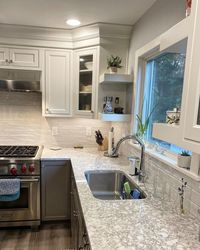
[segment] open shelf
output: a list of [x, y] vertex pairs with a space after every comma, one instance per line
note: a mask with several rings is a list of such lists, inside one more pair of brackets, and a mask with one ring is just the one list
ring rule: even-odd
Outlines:
[[82, 74], [92, 73], [92, 70], [85, 69], [83, 70], [78, 71]]
[[79, 94], [92, 94], [92, 92], [90, 91], [80, 91]]
[[100, 83], [103, 84], [109, 84], [116, 83], [125, 84], [129, 84], [133, 83], [133, 76], [130, 74], [116, 74], [106, 73], [100, 76]]
[[108, 121], [123, 122], [130, 122], [131, 120], [131, 114], [122, 114], [110, 113], [112, 114], [104, 113], [99, 113], [99, 116], [98, 116], [100, 120], [104, 121]]

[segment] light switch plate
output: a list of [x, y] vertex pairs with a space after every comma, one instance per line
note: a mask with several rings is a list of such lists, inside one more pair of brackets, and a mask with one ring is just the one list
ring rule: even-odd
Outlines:
[[58, 135], [58, 127], [52, 127], [52, 136], [54, 136]]

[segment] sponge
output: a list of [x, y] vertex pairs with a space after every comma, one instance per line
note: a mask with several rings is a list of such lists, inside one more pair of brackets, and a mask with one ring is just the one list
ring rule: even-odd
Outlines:
[[128, 181], [124, 183], [124, 188], [126, 195], [130, 195], [131, 189]]

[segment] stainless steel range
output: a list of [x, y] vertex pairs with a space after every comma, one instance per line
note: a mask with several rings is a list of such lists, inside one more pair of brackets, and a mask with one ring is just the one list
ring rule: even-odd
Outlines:
[[0, 201], [0, 227], [15, 226], [32, 226], [32, 227], [40, 225], [40, 160], [42, 151], [42, 147], [36, 146], [0, 146], [0, 178], [20, 178], [20, 196], [18, 200], [12, 201]]

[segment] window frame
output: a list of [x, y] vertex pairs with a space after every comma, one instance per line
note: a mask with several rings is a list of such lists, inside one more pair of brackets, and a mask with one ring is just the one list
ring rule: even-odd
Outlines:
[[[162, 36], [160, 36], [155, 39], [141, 48], [136, 51], [135, 56], [135, 63], [134, 72], [136, 72], [134, 76], [135, 76], [134, 83], [134, 94], [133, 111], [133, 115], [131, 123], [131, 129], [134, 134], [137, 132], [137, 128], [138, 126], [136, 116], [138, 114], [142, 115], [142, 106], [144, 93], [145, 77], [145, 76], [147, 61], [152, 59], [160, 55], [163, 50], [162, 45], [161, 47]], [[174, 152], [165, 148], [161, 148], [163, 147], [161, 146], [158, 147], [164, 150], [166, 156], [172, 159], [174, 159], [177, 157], [177, 153]], [[148, 147], [151, 148], [158, 148], [155, 144], [148, 142]], [[158, 150], [156, 149], [156, 151], [160, 151]]]

